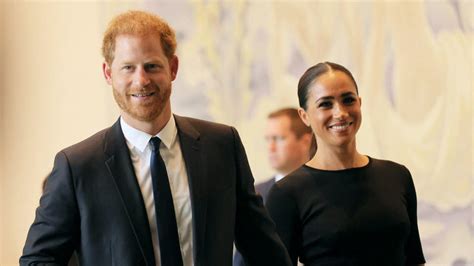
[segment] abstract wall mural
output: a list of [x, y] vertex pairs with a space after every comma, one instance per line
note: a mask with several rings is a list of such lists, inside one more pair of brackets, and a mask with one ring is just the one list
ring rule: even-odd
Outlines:
[[236, 126], [241, 134], [257, 181], [262, 181], [272, 173], [267, 164], [263, 139], [263, 123], [268, 112], [283, 106], [297, 106], [296, 87], [299, 77], [310, 66], [321, 61], [339, 62], [350, 69], [359, 83], [364, 119], [358, 138], [360, 150], [374, 157], [394, 160], [404, 164], [411, 170], [418, 192], [419, 224], [428, 265], [474, 265], [473, 174], [473, 67], [474, 7], [471, 1], [393, 1], [389, 2], [369, 1], [233, 1], [145, 2], [143, 7], [159, 14], [175, 26], [179, 40], [180, 71], [172, 94], [175, 113], [195, 116]]

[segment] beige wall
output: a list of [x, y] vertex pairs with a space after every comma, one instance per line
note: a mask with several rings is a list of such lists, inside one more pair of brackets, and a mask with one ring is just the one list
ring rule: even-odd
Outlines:
[[1, 122], [0, 139], [1, 151], [0, 156], [1, 170], [0, 183], [1, 187], [0, 202], [1, 223], [0, 230], [0, 266], [17, 265], [28, 229], [33, 220], [41, 189], [42, 180], [51, 169], [55, 153], [60, 149], [78, 141], [107, 126], [116, 119], [117, 113], [109, 88], [102, 79], [101, 68], [100, 42], [106, 16], [102, 14], [104, 6], [93, 3], [54, 3], [48, 2], [18, 3], [9, 2], [0, 5], [5, 10], [2, 33], [4, 40], [2, 60], [3, 76], [1, 80], [1, 105], [0, 112]]
[[5, 22], [4, 21], [4, 5], [0, 3], [0, 215], [0, 233], [0, 263], [2, 263], [4, 255], [3, 254], [3, 221], [5, 217], [3, 210], [4, 195], [5, 195], [3, 182], [4, 176], [4, 135], [3, 133], [5, 128], [4, 121], [4, 93], [4, 89], [2, 81], [4, 80], [4, 65], [5, 65], [3, 60], [4, 56], [3, 41], [3, 35]]

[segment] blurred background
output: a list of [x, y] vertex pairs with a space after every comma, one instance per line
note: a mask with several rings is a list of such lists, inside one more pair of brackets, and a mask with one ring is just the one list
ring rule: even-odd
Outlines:
[[471, 0], [396, 1], [256, 1], [132, 1], [119, 3], [86, 1], [6, 1], [0, 2], [0, 266], [16, 265], [41, 194], [41, 183], [51, 169], [56, 152], [112, 124], [118, 117], [118, 111], [111, 93], [102, 76], [100, 51], [102, 34], [108, 21], [116, 14], [129, 9], [142, 9], [157, 13], [166, 19], [177, 31], [180, 68], [173, 86], [172, 105], [175, 113], [230, 124], [239, 129], [256, 181], [264, 181], [273, 173], [267, 161], [263, 132], [266, 116], [269, 112], [282, 107], [297, 106], [296, 86], [299, 78], [307, 68], [321, 61], [333, 61], [344, 65], [354, 73], [362, 99], [363, 123], [358, 135], [358, 146], [360, 151], [373, 157], [393, 160], [405, 165], [411, 170], [417, 191], [419, 224], [427, 265], [474, 265], [474, 210], [473, 205], [474, 177], [473, 94], [474, 58], [474, 4]]

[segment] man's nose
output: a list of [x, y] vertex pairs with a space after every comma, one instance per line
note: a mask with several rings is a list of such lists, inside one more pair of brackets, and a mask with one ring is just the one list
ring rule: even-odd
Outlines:
[[150, 79], [148, 74], [145, 69], [140, 67], [141, 68], [137, 68], [134, 78], [134, 82], [137, 87], [143, 87], [147, 86], [150, 82]]
[[275, 150], [276, 144], [275, 146], [275, 141], [273, 140], [268, 140], [267, 143], [268, 151], [272, 152], [273, 151]]

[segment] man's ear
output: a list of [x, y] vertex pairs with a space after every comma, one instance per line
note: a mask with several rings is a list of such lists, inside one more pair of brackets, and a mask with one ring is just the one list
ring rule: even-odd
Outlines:
[[301, 138], [301, 139], [304, 143], [306, 147], [309, 147], [311, 144], [313, 136], [313, 135], [312, 131], [311, 133], [307, 133], [302, 135]]
[[111, 67], [107, 62], [106, 63], [105, 61], [102, 65], [103, 74], [106, 81], [109, 85], [112, 85]]
[[179, 64], [179, 60], [177, 56], [175, 54], [169, 61], [170, 68], [172, 81], [174, 81], [176, 78], [178, 70]]

